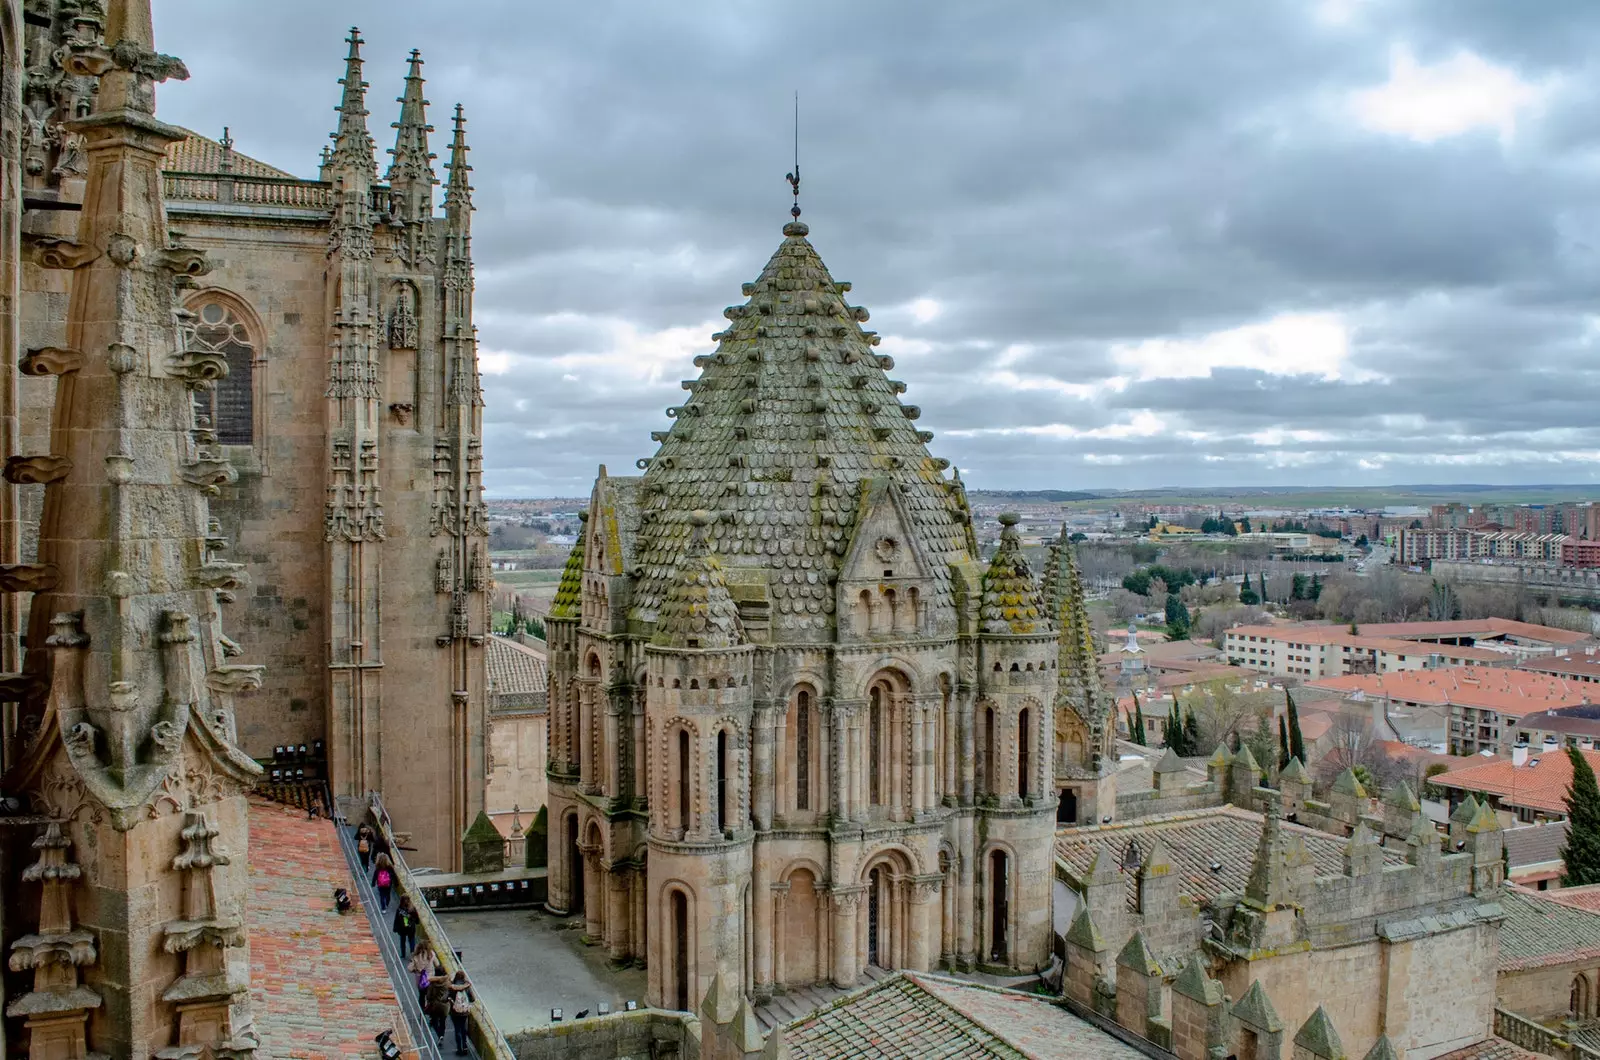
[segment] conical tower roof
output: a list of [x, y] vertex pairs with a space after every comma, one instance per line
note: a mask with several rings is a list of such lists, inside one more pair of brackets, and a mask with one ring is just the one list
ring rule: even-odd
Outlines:
[[719, 513], [707, 536], [735, 581], [740, 569], [765, 568], [776, 639], [825, 640], [833, 622], [835, 578], [857, 525], [868, 479], [892, 482], [919, 552], [927, 558], [938, 604], [948, 601], [948, 563], [969, 558], [966, 506], [942, 476], [948, 462], [931, 457], [924, 444], [932, 437], [913, 425], [919, 410], [898, 401], [902, 385], [887, 378], [892, 359], [873, 353], [876, 336], [860, 329], [869, 314], [843, 300], [850, 285], [835, 282], [807, 238], [807, 225], [793, 221], [784, 228], [785, 238], [756, 281], [743, 288], [749, 300], [724, 312], [732, 324], [717, 336], [717, 353], [696, 357], [701, 376], [683, 384], [690, 394], [684, 405], [668, 411], [676, 422], [646, 466], [640, 490], [641, 518], [636, 554], [641, 574], [635, 596], [635, 619], [654, 622], [688, 537], [690, 512], [703, 508]]
[[983, 578], [983, 590], [980, 608], [980, 627], [983, 633], [1002, 634], [1028, 634], [1046, 632], [1052, 628], [1046, 606], [1021, 548], [1019, 535], [1016, 528], [1020, 516], [1008, 511], [998, 516], [1003, 528], [999, 545]]
[[692, 531], [688, 546], [664, 595], [651, 644], [663, 647], [705, 649], [725, 649], [739, 645], [743, 638], [736, 605], [731, 598], [719, 563], [708, 547], [706, 532], [712, 521], [711, 515], [703, 510], [691, 514]]

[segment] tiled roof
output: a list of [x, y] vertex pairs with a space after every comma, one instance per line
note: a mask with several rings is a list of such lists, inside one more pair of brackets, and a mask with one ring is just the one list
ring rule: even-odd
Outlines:
[[497, 707], [506, 708], [541, 706], [547, 703], [548, 678], [547, 661], [544, 653], [506, 637], [492, 636], [486, 644], [486, 661], [491, 690]]
[[748, 302], [727, 308], [728, 328], [717, 335], [718, 352], [696, 358], [702, 374], [684, 384], [689, 393], [642, 477], [633, 564], [641, 571], [632, 599], [637, 620], [654, 622], [689, 534], [689, 513], [700, 508], [717, 513], [709, 545], [731, 573], [740, 567], [765, 570], [774, 637], [814, 638], [832, 625], [834, 580], [860, 515], [862, 486], [870, 480], [891, 481], [935, 588], [929, 607], [949, 606], [951, 563], [974, 559], [969, 514], [960, 481], [944, 479], [948, 461], [932, 458], [914, 421], [920, 411], [898, 400], [902, 386], [887, 377], [893, 360], [872, 350], [877, 337], [861, 330], [867, 310], [845, 304], [848, 285], [835, 282], [807, 238], [807, 226], [795, 222], [785, 226], [785, 238], [755, 282], [745, 285]]
[[[1103, 852], [1118, 865], [1130, 840], [1139, 839], [1142, 850], [1149, 851], [1152, 839], [1159, 838], [1179, 878], [1181, 891], [1206, 904], [1226, 893], [1243, 894], [1263, 831], [1263, 816], [1231, 805], [1209, 809], [1141, 818], [1128, 822], [1058, 831], [1055, 841], [1057, 859], [1075, 879], [1084, 879], [1097, 854]], [[1319, 876], [1342, 874], [1346, 839], [1285, 821], [1281, 828], [1302, 838]], [[1400, 852], [1384, 849], [1385, 863], [1398, 865], [1405, 860]], [[1220, 865], [1216, 872], [1210, 867], [1214, 861]], [[1128, 888], [1133, 889], [1132, 873]]]
[[[187, 137], [168, 145], [162, 169], [171, 172], [201, 173], [212, 174], [219, 173], [223, 149], [219, 142], [187, 129], [181, 129]], [[275, 178], [296, 179], [293, 175], [235, 151], [232, 154], [232, 172], [237, 175]]]
[[1542, 893], [1511, 885], [1504, 889], [1499, 903], [1506, 916], [1500, 928], [1500, 970], [1505, 971], [1526, 969], [1600, 957], [1600, 914], [1547, 899]]
[[1367, 635], [1405, 639], [1437, 637], [1471, 637], [1478, 639], [1509, 637], [1567, 645], [1581, 643], [1591, 639], [1587, 634], [1508, 619], [1492, 617], [1481, 619], [1428, 622], [1410, 622], [1379, 624], [1363, 624], [1357, 628]]
[[304, 812], [253, 797], [249, 801], [249, 874], [253, 897], [246, 910], [250, 939], [252, 1005], [263, 1057], [369, 1057], [374, 1054], [373, 1036], [382, 1029], [392, 1029], [403, 1054], [411, 1049], [407, 1025], [361, 906], [346, 915], [338, 914], [331, 899], [334, 887], [343, 886], [356, 893], [332, 821], [307, 818]]
[[1307, 687], [1436, 706], [1455, 705], [1493, 710], [1514, 717], [1564, 706], [1587, 704], [1592, 687], [1515, 669], [1466, 666], [1447, 668], [1332, 677], [1307, 682]]
[[584, 536], [580, 534], [574, 544], [564, 565], [562, 574], [548, 614], [551, 619], [578, 619], [581, 601], [584, 554]]
[[1600, 655], [1589, 654], [1594, 649], [1587, 649], [1581, 653], [1558, 656], [1551, 656], [1528, 659], [1518, 664], [1519, 668], [1535, 672], [1547, 673], [1559, 675], [1585, 677], [1591, 680], [1600, 680]]
[[693, 514], [694, 529], [661, 599], [652, 641], [655, 645], [682, 648], [725, 649], [742, 643], [743, 633], [737, 608], [728, 590], [718, 558], [709, 553], [706, 530], [711, 518], [707, 513], [697, 512]]
[[1448, 1053], [1436, 1058], [1436, 1060], [1548, 1060], [1541, 1054], [1531, 1052], [1500, 1038], [1491, 1038], [1465, 1048]]
[[927, 974], [901, 972], [843, 998], [781, 1029], [794, 1060], [852, 1060], [869, 1057], [893, 1060], [1027, 1060], [1132, 1060], [1145, 1054], [1075, 1015], [1050, 998]]
[[1564, 820], [1508, 829], [1503, 832], [1503, 841], [1509, 865], [1512, 869], [1560, 861], [1566, 841], [1568, 823]]
[[1565, 708], [1560, 711], [1542, 711], [1524, 716], [1518, 724], [1521, 729], [1577, 736], [1600, 736], [1600, 717], [1582, 715], [1600, 715], [1600, 708], [1590, 707]]
[[1402, 655], [1416, 656], [1437, 653], [1456, 659], [1489, 663], [1504, 663], [1510, 660], [1505, 652], [1467, 646], [1422, 644], [1399, 638], [1350, 633], [1347, 626], [1328, 624], [1311, 625], [1247, 626], [1234, 627], [1226, 632], [1235, 637], [1255, 636], [1264, 640], [1308, 644], [1342, 646]]
[[[1500, 758], [1486, 760], [1428, 778], [1430, 784], [1499, 796], [1500, 803], [1563, 816], [1566, 812], [1566, 793], [1572, 777], [1571, 763], [1564, 750], [1558, 750], [1532, 755], [1522, 767], [1516, 767], [1510, 759]], [[1600, 752], [1583, 750], [1592, 767], [1600, 768]]]
[[1600, 883], [1581, 886], [1560, 888], [1553, 891], [1539, 892], [1549, 900], [1573, 907], [1600, 913]]

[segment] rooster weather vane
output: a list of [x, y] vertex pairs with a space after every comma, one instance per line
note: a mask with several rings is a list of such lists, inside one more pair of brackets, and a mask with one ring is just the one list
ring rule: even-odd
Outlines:
[[801, 209], [798, 204], [798, 198], [800, 186], [800, 168], [798, 164], [798, 91], [794, 97], [794, 167], [792, 172], [786, 174], [786, 179], [791, 187], [794, 202], [790, 212], [793, 218], [797, 221], [801, 215]]

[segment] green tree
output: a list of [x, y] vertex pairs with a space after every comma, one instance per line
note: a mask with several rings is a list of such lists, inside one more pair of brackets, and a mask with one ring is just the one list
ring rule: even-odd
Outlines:
[[1130, 741], [1144, 747], [1146, 742], [1145, 729], [1145, 724], [1137, 692], [1133, 693], [1134, 707], [1130, 724]]
[[527, 619], [525, 628], [529, 635], [541, 640], [546, 639], [546, 630], [542, 620], [535, 616], [531, 616]]
[[1279, 768], [1281, 770], [1287, 767], [1290, 756], [1285, 717], [1283, 714], [1278, 716]]
[[1264, 605], [1268, 603], [1270, 599], [1268, 595], [1265, 575], [1264, 570], [1258, 573], [1259, 584], [1258, 589], [1258, 594], [1260, 602]]
[[1308, 599], [1315, 601], [1319, 600], [1323, 588], [1320, 574], [1313, 574], [1309, 592]]
[[1299, 759], [1303, 765], [1307, 762], [1307, 758], [1299, 721], [1297, 709], [1291, 696], [1286, 692], [1286, 706], [1288, 737], [1288, 748], [1290, 756]]
[[509, 621], [505, 632], [509, 635], [514, 635], [522, 630], [526, 619], [522, 606], [521, 596], [513, 596], [512, 606]]
[[1428, 779], [1448, 771], [1450, 767], [1441, 762], [1435, 762], [1426, 767], [1424, 774], [1423, 792], [1426, 797], [1438, 800], [1444, 797], [1442, 790], [1436, 786], [1428, 783]]
[[1123, 578], [1122, 585], [1125, 590], [1141, 596], [1149, 596], [1152, 577], [1149, 571], [1145, 570], [1132, 571]]
[[1354, 543], [1357, 548], [1362, 549], [1370, 548], [1368, 537], [1366, 534], [1360, 534], [1357, 538]]
[[1241, 519], [1240, 524], [1240, 531], [1247, 534], [1253, 533], [1251, 522], [1247, 516]]
[[1295, 573], [1292, 577], [1290, 599], [1295, 600], [1302, 600], [1309, 599], [1309, 581], [1304, 573]]
[[1251, 586], [1250, 581], [1247, 576], [1241, 582], [1239, 597], [1240, 603], [1247, 605], [1255, 605], [1260, 602], [1260, 598]]
[[1168, 638], [1172, 640], [1184, 640], [1189, 637], [1191, 618], [1187, 608], [1183, 603], [1178, 593], [1170, 592], [1166, 597], [1165, 613]]
[[1069, 537], [1069, 542], [1074, 543], [1082, 542], [1088, 540], [1087, 534], [1080, 532], [1074, 532]]
[[1192, 707], [1186, 709], [1183, 727], [1183, 735], [1186, 754], [1192, 756], [1199, 754], [1200, 738], [1198, 726]]
[[1376, 779], [1368, 767], [1358, 763], [1350, 769], [1364, 790], [1371, 792], [1375, 792], [1379, 790]]
[[1562, 852], [1565, 868], [1562, 880], [1563, 887], [1600, 883], [1600, 791], [1595, 774], [1587, 759], [1576, 747], [1568, 746], [1566, 750], [1572, 766], [1572, 777], [1566, 797], [1568, 821], [1567, 843]]

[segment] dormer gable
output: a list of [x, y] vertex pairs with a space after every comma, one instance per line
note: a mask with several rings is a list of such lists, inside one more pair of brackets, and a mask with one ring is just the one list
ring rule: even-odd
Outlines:
[[934, 569], [916, 533], [902, 493], [892, 479], [880, 477], [863, 480], [860, 485], [854, 531], [842, 561], [836, 585], [840, 640], [902, 639], [930, 634], [929, 603], [935, 594]]

